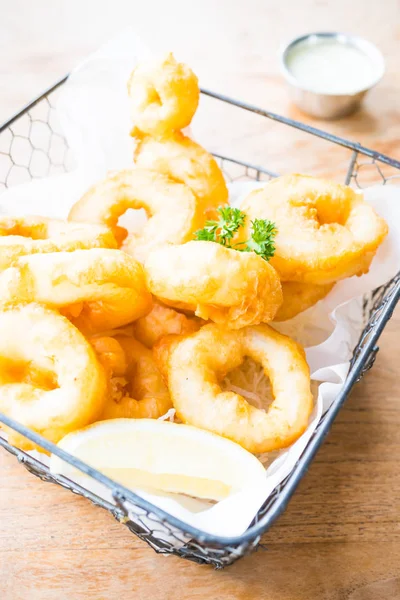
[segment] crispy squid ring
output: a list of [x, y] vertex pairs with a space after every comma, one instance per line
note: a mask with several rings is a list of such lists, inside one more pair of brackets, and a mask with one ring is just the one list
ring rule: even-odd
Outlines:
[[153, 353], [133, 338], [124, 336], [114, 337], [96, 337], [89, 339], [105, 368], [109, 382], [109, 393], [101, 419], [126, 418], [160, 418], [173, 406], [169, 393], [154, 359]]
[[180, 132], [176, 132], [160, 140], [146, 135], [138, 140], [134, 156], [134, 161], [137, 167], [151, 169], [169, 176], [175, 181], [186, 184], [200, 201], [207, 218], [212, 218], [217, 207], [227, 204], [228, 200], [228, 190], [222, 173], [215, 160], [206, 150], [189, 138], [185, 136]]
[[[306, 428], [313, 404], [313, 400], [310, 388], [310, 376], [303, 349], [297, 343], [266, 325], [248, 327], [235, 332], [224, 330], [213, 324], [205, 326], [196, 333], [189, 336], [166, 336], [155, 346], [155, 356], [167, 381], [177, 416], [184, 422], [229, 438], [253, 453], [270, 451], [288, 446], [298, 438]], [[230, 391], [222, 391], [219, 383], [227, 373], [240, 365], [246, 356], [261, 364], [265, 374], [271, 381], [274, 400], [266, 412], [251, 405], [240, 395]]]
[[115, 377], [120, 377], [126, 375], [127, 363], [125, 353], [118, 341], [112, 336], [106, 335], [98, 335], [87, 338], [93, 347], [101, 363], [107, 372], [108, 378]]
[[173, 334], [179, 335], [192, 333], [196, 331], [200, 328], [200, 320], [188, 317], [184, 314], [154, 301], [152, 311], [136, 321], [133, 325], [133, 332], [136, 339], [148, 348], [152, 348], [157, 341], [162, 337], [166, 335]]
[[13, 304], [17, 298], [20, 302], [38, 302], [53, 308], [57, 308], [85, 333], [94, 333], [122, 326], [146, 314], [151, 308], [152, 302], [150, 293], [146, 289], [144, 273], [140, 264], [122, 251], [105, 249], [93, 249], [89, 250], [78, 250], [72, 253], [65, 252], [26, 256], [17, 260], [14, 265], [0, 274], [0, 301], [6, 304]]
[[200, 94], [197, 77], [187, 65], [178, 62], [170, 52], [163, 58], [149, 61], [138, 65], [133, 71], [128, 82], [128, 92], [130, 97], [131, 111], [134, 127], [131, 135], [135, 135], [138, 131], [153, 135], [162, 135], [170, 131], [183, 129], [189, 125], [197, 109]]
[[64, 221], [33, 216], [19, 217], [1, 216], [0, 221], [0, 271], [10, 266], [17, 257], [31, 254], [64, 251], [72, 252], [78, 249], [101, 248], [116, 248], [117, 244], [112, 231], [107, 227], [99, 225], [90, 225], [79, 223], [72, 223]]
[[320, 284], [328, 284], [344, 278], [368, 272], [372, 260], [378, 247], [388, 233], [387, 225], [363, 199], [362, 194], [348, 187], [325, 180], [301, 175], [292, 175], [278, 178], [270, 182], [262, 189], [252, 192], [245, 200], [241, 208], [249, 216], [248, 223], [255, 218], [266, 218], [275, 222], [278, 232], [276, 238], [276, 251], [271, 263], [278, 271], [283, 281], [296, 281]]
[[[99, 363], [91, 346], [80, 332], [65, 318], [56, 312], [36, 304], [28, 304], [0, 310], [0, 411], [56, 443], [68, 433], [85, 426], [99, 418], [104, 408], [107, 386], [104, 371]], [[11, 443], [18, 442], [25, 449], [30, 449], [34, 446], [29, 440], [9, 430]]]
[[322, 285], [317, 285], [308, 283], [292, 282], [282, 282], [283, 303], [278, 310], [273, 321], [285, 321], [294, 317], [298, 314], [306, 310], [327, 296], [335, 284], [333, 283]]
[[101, 223], [113, 228], [117, 227], [118, 218], [130, 208], [136, 209], [145, 208], [149, 218], [140, 235], [134, 235], [127, 243], [125, 249], [141, 261], [152, 247], [168, 242], [179, 244], [192, 239], [194, 232], [204, 224], [204, 217], [201, 206], [190, 189], [185, 185], [173, 181], [166, 176], [152, 171], [141, 169], [123, 170], [91, 188], [79, 202], [72, 208], [69, 218], [76, 221]]
[[192, 241], [180, 246], [166, 246], [155, 250], [150, 253], [144, 265], [145, 269], [147, 285], [150, 291], [165, 304], [185, 310], [194, 311], [197, 316], [205, 320], [209, 319], [221, 325], [234, 329], [249, 325], [272, 320], [282, 301], [282, 295], [280, 281], [277, 273], [271, 265], [254, 253], [242, 253], [215, 243], [202, 241]]

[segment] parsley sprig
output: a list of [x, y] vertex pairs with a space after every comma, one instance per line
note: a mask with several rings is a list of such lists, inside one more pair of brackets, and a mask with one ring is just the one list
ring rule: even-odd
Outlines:
[[244, 225], [245, 219], [245, 215], [238, 208], [226, 207], [219, 207], [218, 210], [220, 216], [218, 220], [211, 220], [207, 221], [204, 228], [195, 232], [196, 240], [211, 241], [217, 242], [224, 246], [231, 247], [231, 241], [234, 237], [235, 233]]
[[274, 256], [275, 248], [274, 239], [277, 232], [275, 225], [272, 221], [261, 219], [256, 219], [251, 221], [252, 229], [251, 238], [247, 243], [246, 251], [253, 251], [267, 261]]
[[202, 241], [211, 241], [232, 249], [248, 252], [253, 251], [267, 261], [274, 256], [275, 249], [274, 239], [277, 231], [274, 223], [268, 220], [258, 219], [251, 221], [251, 237], [248, 241], [233, 243], [234, 239], [240, 228], [245, 225], [246, 215], [240, 209], [231, 207], [218, 207], [219, 220], [207, 221], [204, 228], [195, 232], [195, 239]]

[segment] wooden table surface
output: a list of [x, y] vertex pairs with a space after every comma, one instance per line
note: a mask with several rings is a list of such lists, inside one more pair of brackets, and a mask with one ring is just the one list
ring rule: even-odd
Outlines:
[[[340, 414], [331, 433], [284, 514], [263, 539], [263, 548], [221, 572], [173, 557], [160, 557], [102, 510], [58, 487], [45, 484], [28, 474], [13, 458], [0, 451], [0, 599], [5, 600], [116, 600], [120, 598], [270, 600], [394, 600], [400, 598], [400, 406], [398, 377], [399, 317], [397, 313], [383, 334], [375, 367], [356, 388]], [[89, 1], [1, 0], [2, 16], [0, 26], [0, 74], [1, 78], [0, 121], [68, 70], [81, 58], [126, 25], [132, 25], [156, 49], [173, 49], [178, 56], [188, 61], [199, 74], [202, 85], [255, 103], [275, 111], [311, 122], [290, 105], [279, 71], [277, 50], [282, 42], [307, 30], [344, 30], [365, 36], [381, 47], [387, 61], [387, 73], [381, 84], [372, 91], [360, 113], [336, 123], [313, 123], [400, 158], [399, 68], [400, 10], [397, 0], [353, 0], [285, 2], [277, 0], [205, 0], [201, 2], [137, 0]], [[196, 135], [211, 148], [253, 160], [278, 172], [299, 170], [342, 177], [348, 153], [251, 115], [242, 115], [204, 100], [195, 125]], [[371, 167], [363, 167], [363, 176], [368, 180]]]

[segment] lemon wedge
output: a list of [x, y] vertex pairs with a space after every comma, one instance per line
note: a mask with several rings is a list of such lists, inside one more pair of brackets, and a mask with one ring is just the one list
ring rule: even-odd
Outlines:
[[[115, 419], [96, 423], [81, 430], [68, 434], [59, 442], [58, 446], [119, 483], [132, 490], [139, 489], [184, 494], [204, 499], [219, 501], [250, 486], [256, 486], [265, 482], [265, 469], [257, 458], [234, 442], [209, 432], [187, 425], [149, 419]], [[79, 477], [80, 484], [84, 475], [56, 456], [52, 454], [50, 465], [51, 472], [63, 475], [71, 479]]]

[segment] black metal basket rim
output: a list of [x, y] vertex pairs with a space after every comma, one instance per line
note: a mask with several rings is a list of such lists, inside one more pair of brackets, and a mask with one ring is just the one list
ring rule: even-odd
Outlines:
[[[359, 143], [348, 140], [290, 118], [266, 110], [256, 106], [204, 88], [200, 88], [201, 93], [205, 95], [245, 110], [284, 124], [309, 134], [313, 135], [357, 153], [359, 153], [400, 170], [400, 161], [374, 150], [364, 146]], [[46, 96], [54, 91], [66, 82], [69, 76], [69, 74], [60, 79], [53, 85], [20, 110], [0, 126], [0, 134], [20, 117], [38, 103]], [[268, 174], [275, 175], [261, 168], [259, 170]], [[218, 155], [221, 158], [226, 158], [234, 162], [236, 160]], [[257, 169], [258, 167], [251, 165], [245, 165]]]
[[[235, 546], [256, 540], [283, 511], [330, 428], [337, 414], [358, 378], [384, 327], [400, 298], [400, 280], [399, 278], [391, 296], [377, 319], [375, 327], [354, 363], [341, 390], [314, 436], [310, 441], [289, 477], [286, 485], [280, 493], [279, 500], [254, 524], [249, 527], [242, 535], [229, 537], [209, 534], [189, 525], [140, 497], [130, 490], [112, 480], [34, 432], [6, 416], [0, 413], [0, 422], [26, 437], [34, 443], [57, 456], [72, 466], [113, 490], [113, 496], [119, 508], [125, 499], [138, 507], [156, 515], [160, 520], [180, 530], [195, 540], [220, 547]], [[353, 163], [358, 152], [399, 169], [400, 162], [387, 156], [354, 143], [301, 123], [207, 90], [201, 90], [204, 94], [222, 101], [280, 122], [324, 139], [353, 151]], [[46, 96], [55, 90], [67, 80], [67, 75], [1, 126], [0, 133]], [[219, 157], [256, 169], [273, 176], [270, 171], [222, 156]]]

